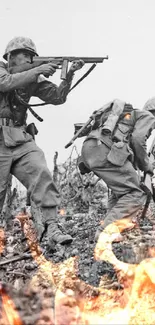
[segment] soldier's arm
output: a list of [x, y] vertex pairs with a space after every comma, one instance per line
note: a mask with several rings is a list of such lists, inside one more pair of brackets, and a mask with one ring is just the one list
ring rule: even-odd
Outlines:
[[132, 134], [131, 141], [132, 147], [134, 151], [136, 159], [138, 166], [142, 171], [147, 172], [149, 169], [149, 159], [147, 153], [147, 149], [146, 142], [150, 135], [153, 129], [155, 129], [155, 119], [153, 115], [149, 112], [142, 111], [140, 110], [136, 110], [135, 113], [135, 117], [136, 121], [134, 129]]
[[64, 103], [66, 101], [71, 85], [74, 73], [72, 72], [68, 72], [66, 80], [63, 80], [60, 84], [59, 86], [45, 79], [42, 81], [37, 83], [34, 88], [32, 96], [35, 96], [39, 98], [47, 103], [55, 105], [59, 105]]
[[34, 68], [30, 70], [18, 73], [12, 74], [10, 74], [7, 70], [6, 64], [5, 63], [1, 61], [0, 64], [0, 92], [7, 92], [16, 89], [20, 88], [25, 87], [29, 84], [37, 81], [38, 77], [40, 73], [38, 67]]

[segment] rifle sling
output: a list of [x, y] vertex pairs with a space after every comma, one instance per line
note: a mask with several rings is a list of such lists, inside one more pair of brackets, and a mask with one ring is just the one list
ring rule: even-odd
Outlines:
[[[29, 104], [21, 98], [17, 92], [18, 91], [15, 91], [15, 95], [18, 100], [20, 103], [28, 108], [33, 116], [41, 122], [44, 120], [32, 109], [32, 105], [34, 107], [48, 105], [48, 103], [44, 103], [32, 104], [31, 105]], [[69, 91], [69, 92], [75, 88], [79, 83], [85, 79], [96, 66], [96, 63], [94, 63], [82, 77], [77, 81]]]
[[69, 91], [70, 92], [71, 91], [82, 81], [89, 75], [91, 71], [94, 71], [92, 70], [96, 67], [96, 63], [94, 63], [82, 77], [73, 85]]
[[27, 107], [33, 116], [41, 122], [44, 120], [33, 110], [31, 106], [42, 106], [48, 104], [46, 103], [36, 104], [30, 105], [20, 97], [16, 90], [15, 89], [15, 94], [16, 98], [23, 106]]

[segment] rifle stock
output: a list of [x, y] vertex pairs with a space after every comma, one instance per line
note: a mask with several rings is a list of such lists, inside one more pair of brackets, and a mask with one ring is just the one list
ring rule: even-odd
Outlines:
[[73, 137], [65, 146], [66, 149], [71, 146], [74, 142], [80, 135], [90, 124], [93, 119], [93, 116], [91, 116], [88, 120], [77, 132]]
[[76, 133], [70, 141], [66, 144], [65, 148], [67, 148], [72, 145], [77, 138], [80, 137], [80, 136], [91, 123], [95, 118], [96, 115], [100, 113], [102, 114], [105, 110], [111, 106], [113, 102], [110, 102], [106, 104], [102, 107], [93, 113], [88, 120]]

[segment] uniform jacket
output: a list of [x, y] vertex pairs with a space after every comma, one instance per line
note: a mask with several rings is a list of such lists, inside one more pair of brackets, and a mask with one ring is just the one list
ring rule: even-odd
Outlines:
[[[147, 172], [149, 164], [149, 159], [147, 154], [147, 150], [146, 143], [147, 140], [151, 134], [152, 130], [155, 129], [155, 117], [150, 112], [137, 109], [133, 109], [130, 113], [131, 117], [129, 121], [129, 125], [132, 124], [133, 126], [132, 132], [130, 136], [129, 145], [133, 151], [134, 153], [134, 158], [139, 169], [145, 172]], [[96, 133], [96, 130], [95, 130], [89, 133], [89, 134], [85, 141], [86, 141], [90, 138], [94, 138], [98, 139], [104, 143], [111, 146], [110, 142], [108, 143], [107, 137], [101, 134], [100, 130], [98, 129]], [[118, 131], [122, 132], [122, 133], [125, 138], [125, 133], [128, 132], [127, 124], [122, 124], [120, 119], [120, 122], [118, 122], [117, 128], [121, 130]]]
[[[13, 118], [12, 112], [10, 108], [9, 96], [13, 90], [17, 89], [20, 96], [27, 102], [30, 100], [31, 96], [37, 97], [46, 102], [47, 103], [55, 105], [59, 105], [65, 102], [68, 93], [70, 88], [73, 75], [72, 73], [68, 73], [66, 80], [61, 82], [62, 83], [58, 86], [51, 82], [45, 79], [38, 76], [34, 69], [14, 74], [10, 74], [7, 70], [7, 66], [4, 62], [0, 61], [0, 118], [4, 117], [7, 118]], [[20, 111], [22, 114], [22, 110], [20, 106]]]
[[149, 112], [136, 109], [133, 112], [135, 120], [135, 124], [134, 129], [131, 136], [131, 145], [134, 151], [138, 167], [139, 167], [142, 171], [147, 172], [149, 163], [149, 159], [147, 153], [147, 147], [146, 142], [149, 137], [151, 133], [155, 128], [155, 118], [152, 113]]

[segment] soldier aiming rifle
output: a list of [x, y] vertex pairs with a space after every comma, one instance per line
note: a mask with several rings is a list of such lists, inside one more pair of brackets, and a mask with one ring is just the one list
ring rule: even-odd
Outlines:
[[[33, 111], [28, 103], [32, 95], [38, 97], [47, 104], [59, 105], [64, 103], [70, 90], [74, 74], [77, 70], [81, 69], [84, 64], [82, 60], [73, 61], [70, 70], [66, 72], [65, 79], [58, 86], [39, 75], [52, 76], [57, 68], [57, 64], [48, 61], [40, 62], [33, 66], [32, 61], [38, 56], [35, 44], [31, 39], [24, 37], [16, 37], [8, 43], [3, 57], [7, 62], [0, 61], [0, 167], [1, 171], [0, 176], [0, 213], [2, 209], [6, 193], [8, 179], [10, 173], [16, 177], [26, 188], [30, 202], [34, 202], [36, 206], [41, 208], [43, 215], [43, 221], [44, 227], [47, 231], [48, 245], [49, 250], [53, 243], [68, 244], [72, 242], [72, 237], [68, 234], [62, 232], [57, 223], [57, 207], [60, 202], [60, 195], [54, 183], [50, 172], [47, 166], [43, 151], [35, 144], [34, 137], [37, 132], [34, 123], [28, 126], [26, 122], [27, 118], [27, 108], [41, 121], [43, 120]], [[40, 229], [38, 226], [38, 239], [41, 240], [43, 230], [42, 225]], [[32, 68], [26, 70], [26, 65]]]

